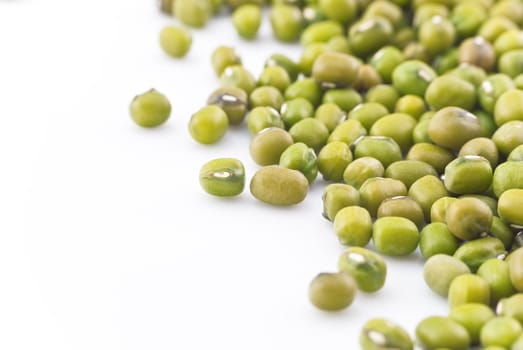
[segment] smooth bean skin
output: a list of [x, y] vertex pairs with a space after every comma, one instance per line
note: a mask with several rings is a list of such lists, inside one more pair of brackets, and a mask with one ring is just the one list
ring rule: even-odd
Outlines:
[[363, 183], [367, 180], [371, 178], [378, 177], [382, 177], [384, 174], [384, 168], [380, 161], [374, 158], [370, 157], [363, 157], [354, 160], [347, 166], [343, 174], [343, 178], [346, 183], [358, 189], [360, 188]]
[[232, 21], [235, 28], [239, 36], [245, 39], [250, 40], [255, 38], [257, 34], [261, 24], [262, 15], [260, 6], [252, 4], [243, 4], [234, 10], [232, 17]]
[[210, 18], [212, 14], [212, 8], [210, 0], [176, 0], [173, 4], [173, 12], [176, 17], [184, 24], [192, 27], [201, 28], [205, 26]]
[[425, 102], [421, 97], [414, 95], [405, 95], [397, 100], [394, 111], [397, 113], [405, 113], [410, 115], [417, 120], [421, 119], [420, 118], [427, 110]]
[[285, 89], [291, 84], [291, 79], [287, 71], [283, 67], [279, 66], [269, 66], [264, 68], [258, 79], [258, 86], [272, 86], [284, 93]]
[[314, 107], [320, 104], [322, 96], [321, 86], [317, 81], [311, 78], [303, 78], [305, 79], [298, 80], [294, 82], [285, 90], [284, 95], [285, 99], [289, 100], [301, 97], [307, 99]]
[[291, 128], [295, 124], [300, 121], [312, 117], [314, 113], [314, 107], [308, 99], [302, 97], [298, 97], [293, 99], [288, 100], [282, 105], [281, 109], [281, 113], [282, 119], [284, 123], [287, 128]]
[[436, 176], [438, 175], [435, 169], [431, 165], [426, 163], [422, 161], [412, 160], [400, 160], [389, 165], [385, 172], [385, 177], [393, 178], [402, 181], [408, 189], [416, 180], [423, 177], [427, 175], [431, 175]]
[[497, 128], [493, 118], [492, 115], [482, 110], [477, 110], [474, 112], [479, 121], [482, 132], [482, 136], [486, 137], [490, 137], [495, 132]]
[[511, 229], [507, 224], [507, 223], [502, 220], [497, 216], [493, 216], [492, 224], [490, 230], [490, 235], [502, 241], [506, 249], [506, 250], [510, 250], [514, 241], [515, 236]]
[[474, 274], [463, 274], [453, 279], [450, 285], [448, 293], [448, 301], [451, 309], [461, 304], [474, 303], [478, 303], [486, 305], [489, 305], [490, 299], [490, 291], [488, 283], [481, 277]]
[[492, 223], [492, 212], [488, 206], [480, 200], [476, 198], [467, 197], [463, 197], [450, 204], [447, 209], [445, 218], [448, 226], [452, 233], [458, 238], [462, 240], [472, 240], [477, 238], [483, 233], [488, 231]]
[[523, 48], [518, 50], [512, 50], [503, 54], [498, 61], [498, 68], [500, 72], [514, 78], [523, 72], [521, 66], [523, 63]]
[[514, 89], [507, 91], [500, 95], [495, 104], [494, 109], [494, 118], [495, 122], [498, 127], [502, 125], [507, 122], [514, 120], [523, 120], [523, 91]]
[[458, 107], [468, 110], [472, 110], [476, 103], [476, 90], [475, 86], [468, 82], [455, 76], [449, 75], [444, 75], [434, 79], [428, 87], [425, 93], [425, 99], [429, 105], [436, 110], [451, 106]]
[[303, 143], [298, 142], [291, 145], [281, 154], [280, 158], [279, 165], [287, 168], [297, 170], [303, 173], [309, 182], [309, 184], [313, 182], [316, 178], [318, 172], [317, 157], [313, 149], [309, 147]]
[[430, 59], [430, 55], [426, 47], [420, 43], [416, 41], [412, 41], [407, 43], [403, 50], [403, 54], [406, 60], [415, 60], [424, 62], [429, 63]]
[[413, 350], [413, 343], [408, 333], [400, 326], [395, 323], [388, 320], [375, 318], [366, 322], [361, 331], [360, 336], [360, 345], [363, 350], [378, 350], [382, 349]]
[[231, 125], [237, 125], [242, 123], [247, 112], [248, 98], [247, 94], [243, 90], [233, 87], [222, 87], [217, 89], [208, 97], [207, 102], [208, 105], [217, 105], [225, 112]]
[[321, 273], [312, 280], [309, 286], [309, 299], [314, 306], [323, 311], [339, 311], [344, 309], [351, 305], [356, 295], [356, 284], [353, 278], [345, 272], [339, 273]]
[[439, 16], [434, 16], [421, 24], [418, 30], [418, 38], [421, 44], [426, 47], [430, 54], [434, 55], [443, 52], [452, 46], [456, 37], [456, 31], [453, 24], [446, 18]]
[[368, 133], [372, 136], [376, 136], [389, 137], [395, 141], [403, 152], [407, 152], [412, 145], [413, 144], [412, 133], [417, 123], [415, 118], [405, 113], [393, 113], [382, 117], [373, 124]]
[[425, 224], [423, 211], [418, 203], [411, 198], [407, 196], [397, 196], [384, 199], [379, 206], [377, 212], [377, 218], [389, 216], [397, 216], [406, 218], [410, 220], [415, 223], [418, 228], [424, 227], [422, 226]]
[[345, 143], [350, 146], [351, 145], [362, 136], [367, 135], [367, 131], [358, 120], [349, 119], [344, 121], [338, 125], [336, 127], [331, 133], [327, 139], [327, 143], [335, 142], [340, 141]]
[[515, 289], [519, 292], [523, 292], [523, 248], [519, 248], [513, 252], [509, 256], [509, 265], [510, 279]]
[[452, 48], [447, 51], [437, 56], [434, 60], [433, 64], [434, 68], [438, 74], [442, 75], [449, 72], [458, 67], [459, 63], [459, 53], [456, 48]]
[[253, 75], [246, 69], [240, 65], [232, 65], [226, 67], [223, 71], [219, 78], [220, 84], [224, 87], [235, 87], [240, 89], [244, 91], [249, 95], [256, 87], [256, 81]]
[[429, 136], [434, 143], [440, 146], [454, 150], [458, 150], [468, 141], [474, 138], [483, 136], [479, 120], [475, 115], [459, 107], [445, 107], [436, 112], [430, 120], [428, 131]]
[[515, 88], [514, 82], [512, 80], [509, 76], [504, 74], [499, 73], [488, 76], [481, 84], [478, 89], [478, 99], [481, 106], [484, 110], [490, 113], [494, 113], [494, 107], [497, 100], [503, 93], [507, 91]]
[[458, 248], [458, 240], [450, 231], [445, 223], [441, 222], [432, 222], [421, 229], [420, 237], [420, 241], [419, 245], [422, 256], [427, 259], [434, 255], [441, 254], [453, 255]]
[[381, 76], [379, 74], [371, 65], [367, 64], [362, 64], [359, 69], [356, 81], [351, 85], [359, 91], [368, 91], [373, 88], [381, 84], [382, 82]]
[[241, 59], [236, 52], [234, 48], [226, 46], [217, 46], [213, 51], [211, 55], [211, 62], [214, 70], [217, 77], [220, 77], [224, 71], [227, 67], [232, 66], [241, 65], [242, 63]]
[[482, 68], [486, 71], [490, 71], [494, 68], [496, 60], [496, 56], [495, 51], [492, 45], [486, 40], [481, 36], [475, 36], [467, 39], [462, 42], [459, 47], [459, 59], [460, 63], [466, 63], [470, 64], [475, 65]]
[[431, 290], [444, 297], [448, 296], [449, 289], [452, 281], [458, 276], [471, 273], [470, 268], [460, 260], [452, 256], [444, 254], [436, 254], [427, 259], [424, 266], [424, 281]]
[[324, 93], [322, 100], [323, 103], [333, 103], [339, 106], [343, 111], [348, 112], [350, 111], [362, 102], [362, 98], [360, 94], [356, 91], [347, 87], [342, 89], [330, 89]]
[[339, 210], [334, 218], [334, 230], [341, 244], [351, 246], [365, 247], [371, 239], [372, 233], [372, 220], [370, 214], [365, 208], [358, 206], [349, 206]]
[[492, 136], [492, 140], [495, 144], [497, 148], [502, 155], [507, 156], [517, 147], [523, 144], [523, 120], [514, 120], [506, 123], [502, 125], [496, 130]]
[[499, 198], [505, 190], [514, 189], [523, 189], [523, 162], [513, 161], [508, 161], [498, 165], [494, 171], [493, 175], [492, 184], [492, 188], [495, 195]]
[[487, 191], [485, 194], [470, 194], [462, 195], [458, 198], [473, 198], [477, 199], [481, 201], [488, 206], [491, 211], [493, 216], [498, 215], [497, 210], [497, 201], [495, 198], [491, 197], [491, 193]]
[[412, 136], [413, 141], [415, 144], [420, 143], [431, 143], [432, 141], [429, 136], [428, 133], [428, 128], [430, 121], [429, 119], [425, 119], [420, 121], [416, 124], [416, 125], [413, 131]]
[[228, 129], [229, 124], [227, 115], [221, 108], [215, 105], [211, 105], [204, 107], [191, 116], [189, 123], [189, 131], [193, 139], [203, 144], [213, 144], [222, 139]]
[[382, 17], [373, 17], [369, 18], [364, 18], [352, 24], [349, 31], [349, 39], [351, 50], [360, 57], [366, 57], [374, 53], [389, 42], [392, 38], [393, 32], [393, 28], [390, 22], [386, 19]]
[[523, 213], [521, 209], [523, 205], [523, 189], [509, 189], [501, 194], [498, 200], [498, 211], [500, 218], [511, 224], [523, 226]]
[[415, 224], [411, 221], [405, 218], [399, 217], [383, 217], [378, 219], [374, 222], [372, 236], [374, 245], [377, 251], [383, 254], [393, 256], [405, 256], [414, 252], [418, 245], [419, 239], [419, 232]]
[[332, 103], [324, 103], [317, 108], [314, 114], [314, 118], [320, 120], [327, 128], [330, 134], [335, 128], [346, 116], [345, 112], [336, 104], [331, 102]]
[[273, 54], [267, 59], [265, 63], [265, 67], [271, 67], [276, 66], [284, 68], [288, 74], [291, 82], [295, 82], [300, 72], [298, 64], [288, 57], [282, 54]]
[[374, 177], [366, 180], [359, 189], [361, 205], [366, 208], [373, 217], [376, 217], [378, 208], [385, 199], [397, 196], [407, 196], [407, 188], [401, 181], [393, 179]]
[[486, 9], [481, 4], [475, 3], [459, 3], [452, 9], [451, 13], [450, 18], [456, 30], [456, 35], [463, 37], [468, 37], [474, 35], [478, 30], [481, 25], [488, 17]]
[[294, 143], [290, 134], [281, 128], [273, 127], [268, 128], [264, 129], [253, 137], [250, 144], [250, 153], [253, 160], [258, 164], [264, 166], [269, 165], [278, 164], [282, 153], [290, 146]]
[[408, 152], [406, 156], [406, 160], [412, 160], [421, 161], [425, 163], [429, 164], [436, 170], [438, 174], [442, 174], [445, 168], [455, 157], [453, 153], [449, 150], [440, 146], [430, 143], [422, 142], [424, 143], [417, 143], [412, 146]]
[[516, 292], [511, 282], [509, 271], [509, 263], [503, 260], [493, 258], [487, 260], [481, 264], [476, 273], [488, 283], [490, 288], [490, 305], [495, 306], [500, 299], [508, 297], [512, 295]]
[[484, 137], [480, 137], [467, 141], [460, 149], [458, 156], [460, 157], [470, 155], [481, 156], [488, 160], [490, 164], [492, 169], [494, 169], [498, 162], [499, 158], [499, 154], [498, 149], [494, 141], [488, 138]]
[[385, 84], [378, 84], [368, 89], [365, 97], [365, 101], [369, 103], [373, 102], [378, 103], [386, 107], [388, 111], [393, 111], [395, 105], [400, 97], [398, 90], [394, 86]]
[[522, 144], [513, 149], [510, 153], [507, 158], [507, 161], [523, 161], [523, 144]]
[[304, 200], [308, 192], [308, 180], [302, 173], [296, 170], [289, 169], [276, 165], [271, 165], [260, 168], [253, 176], [250, 183], [250, 193], [257, 199], [268, 204], [282, 206], [286, 206], [298, 204]]
[[523, 332], [523, 327], [516, 319], [509, 317], [499, 316], [491, 319], [482, 327], [480, 334], [480, 341], [483, 346], [499, 346], [510, 349], [513, 344]]
[[339, 141], [331, 142], [325, 145], [318, 154], [318, 168], [324, 179], [328, 181], [342, 181], [344, 172], [347, 167], [351, 162], [353, 158], [350, 148], [346, 143]]
[[452, 161], [445, 167], [444, 178], [445, 187], [451, 192], [458, 194], [479, 194], [485, 192], [490, 186], [492, 182], [492, 168], [488, 160], [482, 156], [470, 155], [460, 156]]
[[470, 343], [470, 337], [466, 329], [459, 323], [449, 318], [440, 316], [432, 316], [422, 320], [417, 326], [415, 331], [417, 343], [424, 349], [431, 350], [429, 349], [446, 348], [456, 350], [468, 350]]
[[277, 127], [283, 129], [284, 125], [283, 121], [279, 113], [274, 109], [270, 107], [256, 107], [251, 109], [247, 116], [247, 127], [251, 135], [253, 136], [257, 134], [263, 130], [270, 127]]
[[510, 20], [517, 24], [521, 24], [523, 16], [523, 8], [522, 4], [517, 1], [511, 0], [502, 0], [495, 3], [490, 10], [492, 16], [501, 16]]
[[339, 34], [341, 35], [336, 35], [329, 39], [326, 44], [327, 44], [327, 50], [340, 53], [351, 54], [348, 39], [344, 34]]
[[505, 32], [515, 29], [518, 29], [517, 25], [509, 19], [505, 17], [491, 17], [485, 21], [478, 31], [478, 35], [484, 38], [492, 44], [493, 44], [499, 36]]
[[384, 82], [390, 83], [392, 79], [392, 73], [397, 66], [404, 61], [402, 52], [397, 48], [393, 46], [385, 46], [376, 52], [370, 59], [369, 64], [375, 68], [380, 75]]
[[394, 86], [404, 95], [411, 94], [419, 96], [424, 96], [429, 84], [436, 78], [436, 74], [432, 68], [422, 61], [416, 60], [407, 60], [397, 66], [392, 73], [392, 81]]
[[311, 118], [307, 118], [297, 122], [289, 129], [289, 133], [294, 141], [295, 142], [303, 142], [308, 146], [315, 150], [320, 150], [326, 143], [329, 136], [329, 132], [326, 126], [322, 122], [317, 119]]
[[381, 136], [363, 136], [354, 143], [354, 157], [357, 158], [369, 156], [379, 160], [385, 168], [394, 162], [402, 159], [402, 155], [401, 148], [395, 140], [389, 137]]
[[459, 323], [468, 331], [472, 344], [478, 344], [480, 340], [480, 332], [483, 326], [491, 319], [495, 317], [495, 314], [492, 309], [485, 305], [480, 303], [465, 303], [467, 304], [462, 304], [455, 307], [450, 310], [449, 317], [450, 318]]
[[456, 76], [461, 79], [467, 81], [472, 84], [477, 88], [487, 78], [487, 74], [482, 68], [468, 64], [464, 63], [459, 65], [450, 71], [449, 70], [448, 74]]
[[497, 258], [506, 253], [503, 243], [499, 239], [492, 237], [485, 237], [466, 242], [459, 247], [454, 254], [454, 256], [462, 261], [474, 272], [486, 261], [492, 258]]
[[249, 96], [249, 104], [251, 108], [262, 106], [271, 107], [279, 111], [284, 101], [283, 96], [281, 92], [277, 88], [270, 86], [261, 86], [254, 89]]
[[318, 3], [320, 10], [325, 14], [327, 18], [343, 23], [347, 23], [354, 19], [357, 13], [358, 9], [358, 4], [356, 0], [319, 0]]
[[347, 117], [349, 120], [354, 119], [360, 122], [366, 130], [370, 130], [373, 124], [381, 118], [389, 114], [389, 112], [386, 107], [381, 104], [374, 102], [365, 102], [367, 103], [360, 104], [350, 111]]
[[172, 107], [170, 102], [166, 96], [154, 89], [152, 89], [144, 93], [135, 96], [131, 102], [129, 108], [129, 112], [134, 122], [141, 127], [150, 128], [159, 126], [166, 122], [170, 116]]
[[[317, 59], [324, 53], [329, 52], [333, 52], [328, 49], [327, 44], [322, 42], [315, 42], [317, 43], [312, 43], [304, 47], [299, 59], [298, 63], [301, 73], [306, 76], [311, 76], [313, 71], [313, 67]], [[324, 70], [327, 71], [327, 69]], [[320, 82], [317, 83], [320, 84]]]
[[336, 52], [325, 52], [317, 57], [312, 67], [312, 76], [317, 82], [337, 87], [344, 87], [352, 85], [356, 81], [360, 67], [359, 61], [350, 55]]
[[339, 22], [331, 20], [323, 20], [312, 24], [305, 28], [301, 35], [300, 40], [301, 45], [304, 47], [312, 43], [319, 42], [327, 42], [333, 37], [343, 34], [343, 27]]
[[419, 179], [414, 182], [410, 187], [408, 191], [408, 195], [414, 199], [420, 205], [423, 210], [425, 218], [428, 221], [430, 218], [430, 211], [432, 206], [435, 201], [442, 197], [448, 196], [449, 194], [445, 187], [443, 183], [438, 177], [431, 175], [426, 175]]
[[350, 247], [343, 252], [339, 258], [338, 263], [339, 270], [347, 273], [355, 279], [359, 290], [368, 293], [376, 292], [384, 286], [387, 273], [386, 263], [382, 257], [370, 250], [360, 247]]
[[220, 158], [209, 161], [200, 168], [199, 180], [201, 185], [205, 192], [215, 196], [224, 197], [230, 197], [238, 195], [243, 192], [245, 181], [245, 170], [243, 164], [239, 160], [232, 158]]
[[523, 326], [523, 293], [519, 293], [507, 298], [501, 299], [498, 304], [496, 308], [496, 313], [500, 316], [511, 317], [519, 321]]
[[520, 30], [518, 28], [514, 28], [506, 31], [502, 33], [498, 36], [494, 42], [494, 47], [497, 57], [501, 57], [504, 53], [523, 48], [523, 39], [521, 36]]
[[285, 42], [292, 42], [299, 39], [304, 23], [303, 16], [300, 10], [297, 6], [282, 4], [278, 4], [271, 7], [270, 14], [269, 13], [271, 28], [276, 39]]
[[403, 16], [402, 9], [398, 5], [392, 2], [381, 0], [371, 1], [365, 10], [364, 16], [365, 18], [380, 17], [386, 18], [395, 28], [397, 28], [402, 25]]
[[449, 14], [449, 10], [446, 5], [435, 2], [428, 2], [417, 6], [412, 23], [415, 27], [419, 27], [421, 24], [435, 16], [439, 16], [445, 18], [447, 18]]
[[186, 29], [181, 27], [171, 26], [166, 26], [161, 30], [159, 39], [162, 50], [170, 56], [176, 58], [180, 58], [185, 56], [188, 52], [191, 46], [192, 42], [192, 37], [190, 32]]
[[441, 222], [446, 223], [446, 215], [449, 205], [457, 201], [456, 197], [445, 196], [438, 199], [433, 203], [430, 209], [430, 221], [433, 223]]
[[345, 184], [338, 183], [334, 183], [326, 186], [323, 192], [322, 198], [323, 204], [323, 216], [329, 220], [333, 221], [336, 215], [341, 209], [352, 206], [358, 206], [360, 203], [360, 198], [359, 191], [355, 188], [349, 185]]

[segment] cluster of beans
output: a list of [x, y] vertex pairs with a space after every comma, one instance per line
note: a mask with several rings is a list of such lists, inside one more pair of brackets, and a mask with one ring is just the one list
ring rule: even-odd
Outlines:
[[[323, 195], [324, 217], [331, 221], [340, 243], [349, 247], [338, 259], [339, 272], [319, 274], [310, 284], [310, 301], [321, 310], [336, 311], [351, 305], [358, 290], [368, 293], [379, 291], [385, 283], [387, 268], [381, 255], [408, 256], [418, 248], [425, 259], [424, 280], [434, 292], [448, 298], [450, 309], [448, 317], [432, 316], [421, 321], [416, 329], [416, 341], [422, 349], [466, 349], [478, 344], [489, 350], [523, 350], [523, 30], [523, 0], [273, 0], [268, 14], [275, 38], [281, 41], [300, 41], [304, 49], [297, 62], [281, 54], [270, 55], [260, 76], [256, 79], [243, 65], [233, 47], [219, 46], [212, 53], [212, 64], [222, 86], [210, 94], [207, 105], [190, 117], [189, 132], [198, 143], [215, 144], [225, 135], [229, 125], [245, 124], [252, 137], [250, 147], [251, 158], [261, 167], [250, 180], [250, 191], [255, 198], [273, 205], [292, 205], [300, 203], [319, 174], [328, 182]], [[264, 0], [161, 0], [161, 10], [175, 16], [184, 26], [203, 27], [213, 15], [228, 8], [239, 36], [255, 40], [261, 22]], [[238, 159], [222, 158], [210, 161], [200, 169], [200, 183], [205, 191], [216, 196], [238, 196], [245, 188], [245, 169]], [[389, 320], [373, 319], [363, 326], [360, 342], [363, 349], [413, 349], [413, 342], [407, 332]], [[131, 115], [140, 126], [153, 127], [166, 122], [172, 106], [164, 95], [152, 90], [136, 97], [131, 104]], [[170, 26], [161, 30], [160, 45], [172, 57], [183, 57], [191, 47], [191, 33], [184, 27]], [[372, 240], [373, 250], [365, 248]]]

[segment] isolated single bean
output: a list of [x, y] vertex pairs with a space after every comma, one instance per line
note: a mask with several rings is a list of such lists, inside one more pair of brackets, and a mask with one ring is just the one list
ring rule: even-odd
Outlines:
[[200, 171], [199, 179], [202, 187], [209, 194], [222, 197], [229, 197], [238, 195], [243, 192], [245, 181], [245, 170], [243, 164], [239, 160], [232, 158], [218, 158], [210, 161], [203, 165]]

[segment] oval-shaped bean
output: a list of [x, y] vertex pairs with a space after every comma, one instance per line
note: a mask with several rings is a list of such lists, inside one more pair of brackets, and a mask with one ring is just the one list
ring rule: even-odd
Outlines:
[[308, 192], [308, 180], [301, 172], [275, 165], [271, 165], [262, 168], [257, 171], [251, 180], [250, 185], [250, 190], [253, 196], [259, 200], [266, 203], [276, 205], [280, 205], [284, 206], [297, 204], [304, 200]]

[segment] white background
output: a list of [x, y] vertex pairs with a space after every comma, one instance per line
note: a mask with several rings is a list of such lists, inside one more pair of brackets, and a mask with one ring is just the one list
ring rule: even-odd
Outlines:
[[[254, 200], [247, 189], [240, 197], [230, 200], [211, 198], [198, 185], [198, 168], [210, 158], [235, 156], [245, 163], [249, 180], [256, 168], [247, 151], [249, 138], [244, 126], [230, 130], [223, 141], [211, 147], [196, 144], [186, 131], [190, 115], [203, 106], [209, 93], [219, 85], [208, 59], [217, 44], [235, 45], [246, 66], [257, 76], [267, 56], [278, 51], [297, 59], [301, 49], [296, 45], [277, 44], [272, 38], [266, 21], [257, 42], [239, 41], [227, 17], [214, 19], [205, 30], [194, 30], [194, 45], [185, 60], [174, 60], [163, 54], [158, 45], [159, 29], [175, 20], [158, 13], [154, 0], [0, 0], [0, 349], [105, 350], [114, 349], [357, 349], [359, 329], [370, 317], [385, 317], [398, 322], [413, 334], [416, 323], [427, 315], [448, 313], [445, 300], [432, 293], [422, 280], [422, 261], [418, 254], [406, 259], [387, 259], [389, 272], [385, 288], [373, 295], [359, 294], [351, 308], [335, 314], [322, 313], [310, 305], [307, 296], [309, 281], [320, 271], [334, 271], [342, 247], [335, 238], [331, 223], [321, 217], [321, 195], [325, 182], [316, 180], [306, 201], [293, 208], [273, 208]], [[155, 130], [144, 130], [131, 123], [127, 108], [133, 96], [154, 86], [167, 95], [174, 106], [169, 123]]]

